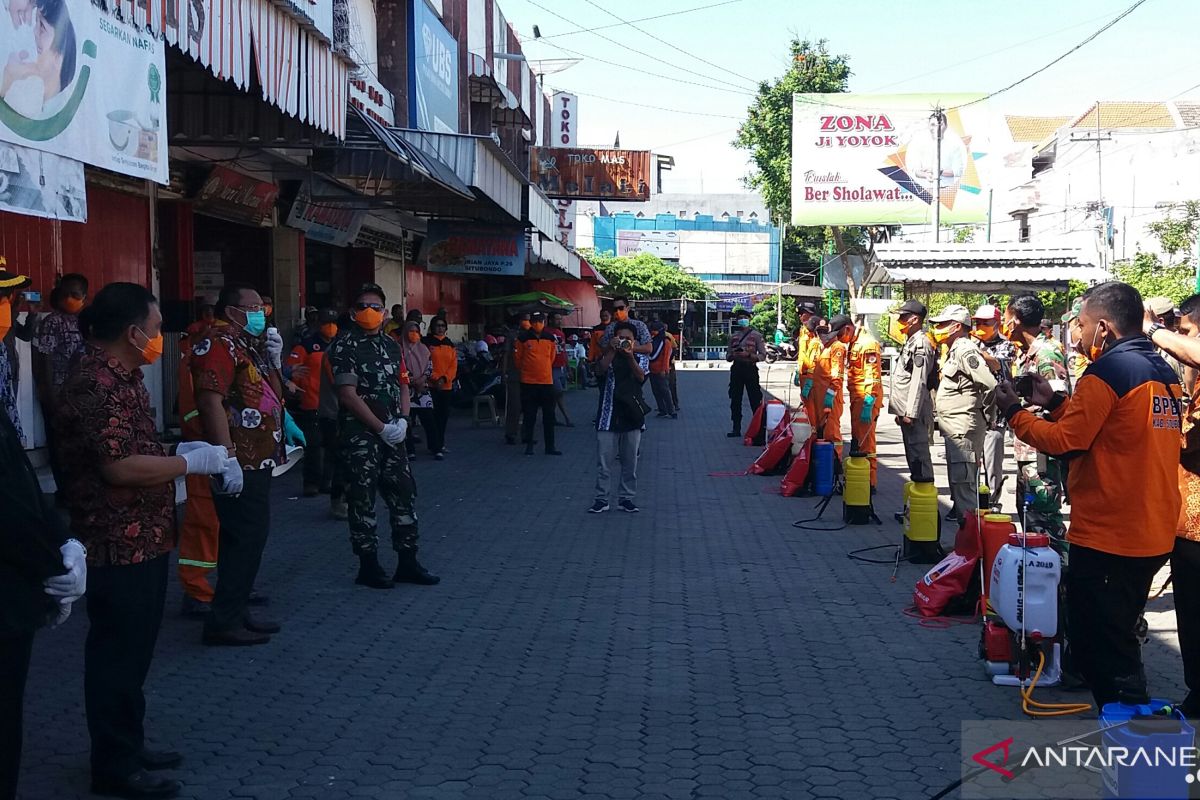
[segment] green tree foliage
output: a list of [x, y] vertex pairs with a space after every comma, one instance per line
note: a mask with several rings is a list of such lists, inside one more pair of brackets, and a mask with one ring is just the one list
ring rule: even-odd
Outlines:
[[[777, 297], [773, 295], [756, 304], [751, 310], [751, 325], [762, 333], [769, 341], [773, 341], [773, 337], [777, 322]], [[789, 337], [794, 336], [800, 325], [795, 303], [790, 297], [783, 300], [783, 323], [785, 327], [785, 332]]]
[[678, 266], [667, 262], [649, 252], [626, 256], [614, 256], [608, 253], [597, 254], [593, 251], [580, 251], [590, 264], [609, 282], [611, 293], [627, 296], [632, 299], [704, 299], [715, 295], [710, 287], [702, 281], [681, 271]]
[[1178, 217], [1174, 212], [1165, 219], [1150, 223], [1147, 228], [1159, 241], [1161, 247], [1174, 263], [1179, 255], [1183, 255], [1182, 261], [1189, 261], [1195, 250], [1197, 235], [1197, 226], [1200, 221], [1200, 201], [1190, 199], [1174, 210], [1181, 212]]
[[1156, 254], [1138, 252], [1133, 259], [1114, 264], [1113, 272], [1116, 279], [1128, 283], [1138, 289], [1144, 298], [1159, 296], [1169, 297], [1177, 303], [1193, 293], [1195, 283], [1194, 270], [1190, 262], [1186, 261], [1178, 264], [1164, 264]]
[[790, 219], [791, 157], [793, 95], [799, 93], [832, 93], [848, 91], [851, 72], [847, 56], [830, 54], [827, 40], [811, 41], [807, 39], [793, 38], [790, 44], [791, 65], [778, 80], [760, 82], [755, 99], [747, 111], [747, 119], [740, 127], [733, 144], [737, 147], [749, 151], [755, 169], [747, 179], [748, 186], [759, 190], [774, 219]]

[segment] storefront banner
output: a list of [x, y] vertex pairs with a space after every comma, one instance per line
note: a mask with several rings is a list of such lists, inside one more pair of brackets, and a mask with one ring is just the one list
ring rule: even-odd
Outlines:
[[270, 218], [279, 192], [276, 184], [260, 181], [222, 166], [214, 166], [195, 199], [198, 208], [232, 219], [263, 226]]
[[641, 201], [648, 200], [650, 195], [650, 151], [558, 147], [531, 150], [531, 169], [530, 180], [550, 198]]
[[979, 94], [902, 94], [898, 95], [798, 94], [793, 97], [792, 188], [792, 223], [805, 226], [892, 224], [932, 224], [938, 167], [936, 109], [942, 109], [946, 118], [941, 142], [940, 183], [941, 222], [945, 224], [978, 223], [987, 219], [989, 190], [1002, 193], [1028, 179], [1031, 167], [1029, 153], [1016, 146], [1002, 116], [993, 112]]
[[432, 272], [443, 272], [494, 275], [525, 275], [527, 251], [523, 228], [449, 223], [430, 221], [420, 260]]
[[457, 133], [459, 129], [459, 44], [425, 0], [410, 0], [410, 105], [410, 115], [415, 127], [425, 131], [440, 133]]
[[78, 161], [24, 147], [0, 143], [0, 211], [39, 217], [79, 222], [87, 222], [87, 199], [83, 164]]
[[314, 202], [306, 188], [302, 188], [291, 208], [286, 225], [304, 231], [306, 238], [339, 247], [346, 246], [355, 241], [366, 215], [366, 210], [349, 207], [345, 204], [354, 201], [354, 196], [345, 195], [345, 203], [339, 205]]
[[[29, 15], [28, 23], [20, 15], [0, 13], [0, 64], [5, 65], [0, 83], [0, 140], [67, 157], [129, 176], [168, 183], [166, 117], [164, 108], [165, 55], [163, 42], [154, 35], [138, 31], [85, 0], [62, 0], [58, 17], [52, 20], [40, 9]], [[44, 28], [47, 42], [40, 48]]]

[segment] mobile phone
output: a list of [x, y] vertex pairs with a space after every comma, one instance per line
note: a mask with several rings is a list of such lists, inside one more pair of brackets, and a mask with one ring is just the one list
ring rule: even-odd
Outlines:
[[1024, 374], [1016, 377], [1013, 381], [1013, 387], [1017, 394], [1026, 399], [1030, 398], [1033, 392], [1034, 378], [1032, 374]]
[[33, 303], [37, 303], [41, 302], [42, 298], [40, 291], [26, 291], [22, 293], [24, 300]]

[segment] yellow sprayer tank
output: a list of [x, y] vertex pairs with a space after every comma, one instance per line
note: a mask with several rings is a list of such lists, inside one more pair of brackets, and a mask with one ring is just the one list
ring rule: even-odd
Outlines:
[[845, 505], [855, 507], [865, 507], [871, 505], [870, 490], [870, 462], [868, 458], [861, 456], [850, 456], [844, 463], [845, 483], [843, 497]]
[[937, 486], [933, 483], [920, 483], [909, 481], [904, 485], [904, 537], [911, 542], [937, 542], [939, 537], [938, 519], [939, 511]]

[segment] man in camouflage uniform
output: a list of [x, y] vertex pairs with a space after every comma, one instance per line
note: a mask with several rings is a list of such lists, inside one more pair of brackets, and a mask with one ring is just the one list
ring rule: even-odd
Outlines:
[[[1016, 438], [1014, 442], [1014, 452], [1018, 467], [1017, 482], [1017, 507], [1024, 510], [1025, 530], [1038, 530], [1049, 534], [1053, 545], [1066, 564], [1067, 557], [1066, 528], [1062, 513], [1063, 483], [1061, 463]], [[1068, 375], [1066, 353], [1059, 342], [1040, 329], [1045, 307], [1035, 294], [1028, 292], [1011, 296], [1005, 311], [1003, 327], [1004, 336], [1018, 347], [1015, 375], [1035, 374], [1045, 378], [1056, 391], [1066, 391]]]
[[[1010, 381], [1017, 354], [1015, 345], [1002, 335], [1000, 329], [1000, 310], [996, 305], [986, 304], [980, 306], [974, 314], [972, 335], [982, 350], [985, 361], [999, 382]], [[989, 489], [992, 512], [999, 512], [1001, 507], [1001, 495], [1005, 480], [1004, 461], [1007, 423], [993, 403], [985, 409], [986, 429], [983, 449], [984, 481]]]
[[[383, 333], [386, 299], [381, 287], [369, 283], [362, 287], [351, 310], [354, 323], [347, 334], [335, 341], [328, 354], [339, 403], [339, 448], [345, 482], [351, 543], [361, 565], [355, 583], [377, 589], [390, 589], [399, 581], [432, 586], [440, 581], [417, 562], [418, 520], [415, 508], [416, 488], [403, 442], [407, 434], [407, 417], [410, 411], [408, 379], [399, 343]], [[381, 494], [390, 514], [393, 547], [399, 554], [395, 575], [389, 580], [377, 558], [378, 541], [376, 511], [376, 493]]]

